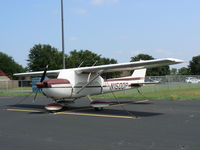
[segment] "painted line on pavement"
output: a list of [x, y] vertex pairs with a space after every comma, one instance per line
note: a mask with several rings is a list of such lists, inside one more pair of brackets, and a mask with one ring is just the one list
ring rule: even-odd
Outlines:
[[122, 106], [130, 104], [136, 104], [148, 102], [150, 100], [139, 100], [141, 101], [136, 101], [124, 103], [122, 103], [110, 105], [110, 107], [115, 106]]
[[5, 109], [9, 111], [13, 111], [26, 112], [42, 112], [44, 111], [34, 110], [30, 110], [18, 109]]
[[[95, 114], [91, 113], [92, 114], [88, 113], [82, 113], [67, 111], [63, 112], [57, 112], [53, 114], [59, 114], [70, 115], [85, 116], [99, 117], [110, 118], [115, 118], [130, 119], [135, 119], [138, 117], [134, 116], [126, 116], [110, 115]], [[11, 111], [26, 112], [45, 112], [43, 111], [35, 110], [19, 109], [6, 109], [7, 111]]]
[[92, 114], [88, 113], [79, 113], [67, 111], [65, 112], [58, 112], [55, 114], [61, 114], [74, 115], [85, 116], [100, 117], [112, 118], [116, 118], [131, 119], [135, 119], [138, 117], [134, 116], [124, 116], [110, 115], [95, 114], [91, 113]]

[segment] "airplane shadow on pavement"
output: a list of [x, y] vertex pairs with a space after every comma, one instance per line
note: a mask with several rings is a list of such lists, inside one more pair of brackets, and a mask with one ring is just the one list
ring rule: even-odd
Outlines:
[[[152, 112], [136, 111], [125, 109], [121, 109], [124, 107], [119, 107], [116, 109], [107, 107], [104, 109], [100, 111], [98, 111], [94, 110], [94, 108], [90, 106], [75, 107], [73, 106], [66, 106], [68, 107], [64, 107], [61, 111], [58, 112], [66, 112], [83, 113], [91, 114], [108, 115], [125, 116], [145, 117], [150, 117], [164, 114], [162, 113], [156, 112]], [[30, 112], [28, 113], [35, 114], [40, 114], [51, 113], [46, 110], [45, 111], [44, 105], [32, 104], [17, 104], [13, 105], [8, 105], [7, 108], [23, 110], [30, 110]]]

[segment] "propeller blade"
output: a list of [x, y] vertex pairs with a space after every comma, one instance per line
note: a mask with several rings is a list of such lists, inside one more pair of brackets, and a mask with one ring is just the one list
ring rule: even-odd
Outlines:
[[33, 100], [33, 103], [35, 103], [37, 95], [40, 89], [37, 89], [36, 93]]
[[[48, 67], [48, 65], [47, 65], [44, 70], [44, 71], [40, 80], [40, 82], [43, 82], [45, 78]], [[33, 102], [35, 102], [37, 97], [38, 93], [41, 89], [38, 88], [34, 97]]]
[[48, 67], [48, 65], [46, 66], [41, 78], [40, 82], [42, 82], [45, 78]]

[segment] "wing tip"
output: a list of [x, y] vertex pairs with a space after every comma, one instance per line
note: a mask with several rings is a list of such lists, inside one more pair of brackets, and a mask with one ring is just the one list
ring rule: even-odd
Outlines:
[[172, 58], [166, 58], [170, 61], [172, 61], [178, 63], [185, 63], [186, 61], [180, 59]]

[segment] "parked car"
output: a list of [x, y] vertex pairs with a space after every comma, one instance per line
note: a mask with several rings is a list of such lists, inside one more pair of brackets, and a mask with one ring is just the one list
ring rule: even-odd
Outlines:
[[190, 77], [186, 78], [185, 82], [186, 80], [186, 83], [200, 83], [200, 79], [198, 79], [194, 77]]

